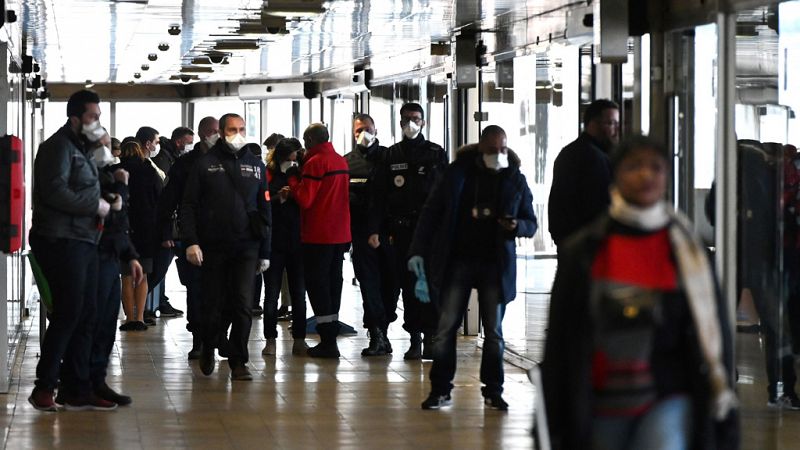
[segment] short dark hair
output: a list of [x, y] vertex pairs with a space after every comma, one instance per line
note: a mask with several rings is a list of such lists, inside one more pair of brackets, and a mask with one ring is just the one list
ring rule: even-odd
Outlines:
[[481, 138], [493, 136], [500, 135], [506, 136], [506, 133], [504, 129], [497, 125], [489, 125], [483, 129], [481, 134]]
[[140, 127], [136, 133], [135, 137], [138, 142], [143, 145], [147, 142], [155, 140], [155, 137], [160, 134], [156, 129], [146, 126], [142, 126], [144, 127]]
[[263, 143], [268, 149], [274, 149], [278, 143], [280, 141], [286, 137], [282, 135], [277, 133], [271, 133], [266, 139]]
[[86, 111], [86, 103], [93, 103], [100, 104], [100, 96], [95, 92], [90, 90], [84, 89], [72, 94], [69, 98], [67, 104], [67, 117], [76, 117], [80, 118]]
[[261, 158], [261, 152], [262, 150], [260, 145], [256, 143], [248, 143], [243, 146], [243, 150], [244, 149], [248, 151], [257, 157]]
[[112, 137], [111, 140], [111, 148], [114, 149], [118, 149], [121, 147], [121, 143], [120, 140], [114, 137]]
[[353, 121], [353, 122], [358, 121], [364, 122], [369, 121], [374, 127], [375, 123], [373, 117], [368, 114], [364, 113], [359, 113], [354, 116]]
[[194, 136], [195, 133], [190, 129], [186, 127], [179, 127], [175, 129], [174, 129], [171, 135], [171, 140], [174, 141], [188, 135]]
[[615, 171], [622, 161], [633, 153], [640, 150], [649, 149], [654, 151], [666, 161], [669, 162], [669, 156], [666, 148], [662, 143], [644, 135], [634, 135], [624, 139], [612, 150], [611, 157], [612, 167]]
[[425, 115], [424, 114], [424, 110], [420, 104], [413, 102], [409, 102], [411, 103], [406, 103], [401, 107], [400, 112], [401, 116], [405, 111], [412, 112], [418, 112], [420, 113], [422, 118], [424, 119]]
[[320, 123], [313, 123], [307, 127], [305, 131], [303, 136], [310, 138], [315, 145], [330, 141], [330, 136], [327, 128], [324, 124]]
[[220, 117], [219, 122], [219, 129], [222, 133], [224, 136], [224, 131], [226, 124], [227, 126], [227, 121], [233, 118], [238, 118], [244, 120], [239, 114], [233, 113], [227, 113]]
[[612, 109], [619, 110], [619, 105], [611, 100], [605, 99], [599, 99], [592, 102], [586, 109], [584, 113], [583, 120], [584, 129], [586, 128], [591, 121], [602, 117], [603, 110]]

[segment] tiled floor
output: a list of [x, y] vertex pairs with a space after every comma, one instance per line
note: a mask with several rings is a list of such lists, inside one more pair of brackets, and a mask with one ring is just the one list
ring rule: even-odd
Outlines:
[[[430, 364], [401, 360], [407, 345], [401, 323], [395, 322], [389, 330], [396, 353], [392, 357], [360, 358], [360, 349], [368, 343], [365, 334], [338, 339], [344, 357], [339, 361], [320, 361], [290, 356], [291, 341], [285, 323], [281, 323], [278, 357], [262, 358], [262, 320], [255, 320], [250, 349], [255, 380], [231, 383], [226, 363], [221, 360], [213, 376], [205, 377], [184, 357], [191, 344], [183, 318], [162, 320], [147, 332], [120, 334], [114, 353], [108, 384], [134, 396], [134, 405], [112, 412], [40, 413], [25, 402], [33, 382], [38, 349], [38, 326], [30, 319], [30, 335], [23, 358], [18, 359], [11, 394], [0, 396], [0, 431], [6, 449], [70, 448], [131, 449], [160, 448], [383, 448], [532, 448], [531, 429], [534, 392], [523, 370], [506, 364], [506, 398], [512, 406], [508, 414], [484, 409], [480, 398], [478, 374], [480, 359], [479, 338], [461, 338], [453, 408], [441, 411], [420, 411], [419, 404], [428, 392], [427, 372]], [[737, 334], [738, 391], [741, 399], [742, 449], [800, 449], [800, 411], [773, 410], [766, 407], [766, 388], [760, 339], [754, 334]], [[510, 354], [509, 360], [525, 368], [541, 358], [549, 296], [555, 260], [520, 260], [519, 297], [508, 306], [504, 327]], [[358, 289], [349, 282], [353, 274], [346, 263], [342, 320], [359, 328], [362, 311]], [[168, 293], [177, 307], [185, 306], [184, 293], [174, 274], [170, 274]]]
[[[427, 381], [428, 363], [402, 361], [407, 345], [400, 323], [394, 323], [389, 331], [395, 350], [393, 357], [361, 358], [360, 351], [368, 341], [363, 332], [353, 337], [340, 337], [339, 344], [344, 357], [338, 361], [322, 361], [290, 356], [291, 338], [282, 322], [277, 357], [262, 357], [262, 320], [255, 320], [251, 343], [251, 368], [256, 378], [251, 382], [231, 382], [226, 362], [220, 361], [214, 374], [207, 378], [185, 356], [192, 343], [183, 318], [162, 320], [148, 331], [120, 333], [113, 355], [109, 384], [133, 396], [135, 404], [112, 412], [72, 412], [44, 413], [34, 410], [26, 401], [34, 379], [38, 348], [38, 328], [32, 319], [30, 337], [15, 372], [11, 394], [0, 396], [0, 425], [6, 449], [70, 448], [81, 449], [210, 448], [214, 449], [287, 448], [384, 448], [533, 448], [530, 433], [534, 391], [523, 370], [506, 365], [506, 397], [512, 408], [506, 413], [483, 408], [478, 373], [480, 358], [476, 337], [460, 339], [454, 405], [446, 411], [422, 411], [419, 405], [430, 389]], [[342, 319], [360, 329], [361, 310], [357, 288], [349, 284], [350, 274], [346, 274]], [[176, 308], [185, 305], [177, 278], [171, 273], [168, 292]]]

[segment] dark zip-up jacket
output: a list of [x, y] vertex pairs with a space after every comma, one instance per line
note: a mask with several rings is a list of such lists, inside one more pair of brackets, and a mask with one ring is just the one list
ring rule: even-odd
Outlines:
[[390, 222], [402, 221], [410, 224], [416, 221], [440, 171], [447, 167], [447, 155], [442, 147], [425, 139], [421, 133], [414, 139], [404, 139], [388, 148], [379, 165], [377, 165], [374, 180], [374, 193], [370, 209], [369, 234], [379, 233]]
[[178, 160], [181, 155], [171, 140], [167, 139], [161, 139], [160, 141], [161, 149], [158, 155], [152, 158], [153, 163], [166, 174], [169, 172], [173, 164]]
[[[179, 210], [181, 205], [187, 181], [192, 167], [203, 154], [200, 150], [195, 149], [178, 158], [169, 170], [164, 188], [158, 202], [157, 214], [161, 241], [178, 240], [182, 237], [175, 234], [174, 225], [176, 218], [175, 216]], [[180, 223], [178, 223], [178, 230], [182, 229]]]
[[371, 147], [365, 148], [357, 146], [350, 152], [344, 156], [347, 161], [350, 175], [349, 194], [350, 203], [351, 231], [363, 235], [368, 233], [369, 210], [371, 204], [374, 188], [374, 181], [376, 166], [380, 164], [381, 160], [386, 154], [387, 148], [382, 146], [376, 141]]
[[[461, 201], [466, 177], [473, 173], [471, 165], [482, 164], [476, 143], [461, 148], [457, 153], [456, 160], [447, 167], [435, 185], [422, 210], [414, 235], [408, 256], [418, 255], [424, 257], [431, 299], [437, 302], [453, 255]], [[520, 159], [509, 149], [509, 167], [498, 172], [501, 178], [499, 190], [498, 217], [514, 217], [517, 221], [517, 228], [509, 233], [498, 225], [496, 229], [496, 260], [501, 272], [502, 299], [506, 304], [516, 297], [516, 237], [532, 237], [539, 226], [532, 207], [533, 198], [525, 177], [519, 170]]]
[[549, 231], [555, 244], [559, 245], [568, 237], [590, 222], [605, 211], [610, 203], [609, 187], [612, 180], [612, 172], [609, 158], [596, 141], [584, 132], [574, 141], [562, 149], [554, 163], [552, 184], [548, 203]]
[[100, 236], [99, 220], [97, 214], [101, 192], [96, 164], [92, 161], [87, 149], [85, 139], [72, 131], [68, 122], [48, 139], [40, 145], [34, 161], [33, 176], [33, 210], [31, 234], [53, 238], [64, 238], [88, 242], [96, 244]]
[[[602, 244], [611, 232], [612, 220], [606, 212], [566, 241], [559, 253], [558, 267], [551, 295], [547, 338], [542, 366], [542, 377], [549, 427], [554, 450], [574, 450], [591, 448], [592, 394], [591, 372], [593, 341], [593, 324], [589, 304], [592, 289], [591, 266]], [[693, 389], [690, 393], [692, 400], [692, 449], [738, 449], [738, 419], [735, 411], [723, 422], [714, 422], [709, 413], [711, 395], [706, 367], [698, 342], [696, 350], [684, 356], [696, 370], [689, 376]], [[727, 307], [717, 287], [716, 301], [723, 344], [723, 361], [730, 375], [733, 367], [732, 339], [727, 317]], [[696, 338], [698, 332], [692, 327], [684, 332]], [[684, 285], [680, 280], [678, 286]]]
[[190, 169], [179, 214], [182, 239], [186, 247], [197, 244], [204, 250], [225, 251], [229, 252], [252, 246], [259, 247], [259, 259], [269, 259], [271, 230], [264, 239], [258, 240], [249, 229], [249, 211], [257, 212], [267, 227], [271, 229], [271, 208], [265, 167], [262, 161], [245, 148], [235, 152], [221, 139], [207, 153], [202, 155]]
[[102, 236], [99, 243], [99, 252], [112, 255], [126, 263], [139, 258], [138, 254], [129, 236], [130, 228], [128, 214], [129, 191], [127, 185], [114, 179], [112, 166], [100, 170], [99, 176], [103, 195], [112, 194], [121, 195], [123, 206], [120, 211], [111, 210], [104, 220]]
[[299, 206], [291, 195], [281, 204], [278, 192], [283, 188], [288, 186], [288, 179], [287, 175], [279, 170], [273, 171], [268, 169], [269, 179], [269, 187], [270, 197], [274, 200], [271, 202], [272, 222], [272, 250], [284, 252], [293, 251], [299, 251], [301, 240], [300, 234], [301, 224], [300, 215], [301, 215]]
[[122, 158], [121, 163], [111, 167], [112, 171], [121, 168], [129, 172], [129, 190], [128, 213], [130, 225], [130, 237], [138, 253], [144, 258], [151, 258], [159, 245], [157, 223], [157, 204], [163, 188], [163, 183], [157, 172], [148, 161], [135, 157]]

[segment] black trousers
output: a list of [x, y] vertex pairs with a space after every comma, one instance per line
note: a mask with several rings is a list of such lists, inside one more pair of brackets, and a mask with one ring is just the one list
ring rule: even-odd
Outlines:
[[60, 378], [62, 387], [76, 395], [88, 395], [91, 390], [90, 375], [90, 357], [96, 313], [98, 253], [96, 245], [72, 239], [54, 239], [46, 237], [31, 235], [30, 244], [50, 288], [53, 299], [53, 310], [49, 316], [50, 320], [41, 345], [41, 355], [36, 371], [35, 387], [51, 390], [57, 386]]
[[404, 323], [403, 328], [410, 333], [417, 333], [421, 332], [432, 337], [436, 332], [440, 313], [438, 306], [433, 303], [423, 303], [418, 300], [415, 294], [416, 275], [408, 270], [407, 263], [409, 257], [408, 253], [413, 236], [414, 226], [407, 227], [396, 227], [392, 232], [392, 243], [396, 257], [395, 260], [396, 280], [402, 290], [402, 295], [404, 310]]
[[396, 311], [399, 289], [395, 280], [396, 275], [395, 264], [395, 254], [387, 236], [381, 236], [381, 244], [377, 249], [373, 249], [368, 243], [368, 233], [360, 233], [353, 230], [352, 255], [354, 272], [359, 283], [362, 297], [364, 314], [364, 328], [370, 328], [374, 327], [383, 328], [397, 319]]
[[264, 272], [265, 295], [264, 314], [264, 338], [277, 338], [278, 302], [280, 295], [283, 271], [287, 273], [292, 310], [292, 338], [297, 339], [302, 339], [306, 337], [306, 307], [305, 296], [306, 292], [303, 260], [300, 247], [285, 251], [273, 248], [271, 256], [269, 269]]
[[190, 263], [186, 258], [185, 253], [185, 249], [181, 247], [176, 252], [176, 265], [180, 281], [186, 288], [186, 297], [187, 309], [186, 313], [187, 323], [186, 328], [190, 333], [200, 332], [201, 328], [202, 294], [202, 269]]
[[343, 256], [350, 244], [302, 244], [303, 259], [305, 274], [306, 287], [311, 305], [317, 321], [318, 325], [337, 322], [341, 301]]
[[121, 301], [120, 261], [115, 253], [100, 251], [98, 261], [97, 306], [96, 321], [93, 333], [90, 360], [90, 378], [93, 386], [98, 386], [105, 381], [110, 354], [113, 349], [117, 328], [117, 324]]
[[219, 347], [227, 334], [228, 320], [230, 320], [231, 330], [227, 347], [229, 366], [234, 367], [249, 362], [248, 343], [252, 322], [252, 302], [253, 282], [257, 261], [257, 248], [241, 248], [227, 250], [204, 250], [201, 280], [203, 305], [202, 330], [204, 345]]

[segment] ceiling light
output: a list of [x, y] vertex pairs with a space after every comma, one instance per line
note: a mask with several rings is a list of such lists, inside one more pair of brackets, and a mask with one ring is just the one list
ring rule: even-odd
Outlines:
[[262, 9], [262, 15], [278, 15], [288, 17], [316, 15], [326, 12], [323, 6], [324, 0], [265, 0]]
[[151, 61], [156, 61], [158, 57], [158, 55], [154, 53], [150, 53], [149, 55], [148, 53], [148, 60]]
[[158, 45], [158, 49], [161, 51], [165, 51], [169, 50], [170, 47], [168, 43], [163, 42]]
[[142, 64], [141, 66], [141, 70], [144, 71], [148, 71], [150, 67], [149, 66], [148, 64]]
[[224, 40], [216, 42], [214, 49], [223, 51], [226, 50], [257, 50], [261, 44], [261, 40], [235, 39], [228, 40]]
[[184, 66], [182, 67], [181, 68], [181, 73], [211, 73], [213, 72], [213, 68], [206, 66]]
[[94, 87], [95, 84], [92, 81], [92, 80], [87, 79], [85, 83], [85, 88], [89, 89], [93, 87]]
[[137, 72], [133, 74], [135, 79], [140, 79], [141, 77], [141, 73]]

